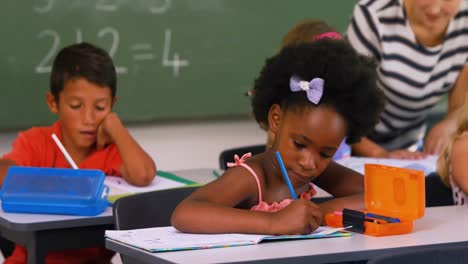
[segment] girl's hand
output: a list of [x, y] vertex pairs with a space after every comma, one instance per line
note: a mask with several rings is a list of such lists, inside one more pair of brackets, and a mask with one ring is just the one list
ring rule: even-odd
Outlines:
[[108, 145], [114, 142], [114, 140], [112, 134], [113, 129], [116, 128], [117, 125], [121, 124], [120, 118], [118, 116], [115, 112], [110, 112], [103, 120], [99, 126], [98, 125], [97, 134], [96, 147], [99, 151], [100, 150], [104, 148]]
[[272, 216], [271, 232], [270, 233], [278, 235], [285, 235], [308, 234], [318, 228], [321, 222], [322, 217], [322, 213], [319, 206], [312, 202], [306, 199], [297, 199], [289, 205], [283, 209], [277, 212], [271, 214]]

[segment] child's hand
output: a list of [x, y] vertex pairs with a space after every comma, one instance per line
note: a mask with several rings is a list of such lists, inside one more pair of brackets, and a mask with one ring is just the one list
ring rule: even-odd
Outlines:
[[273, 234], [282, 235], [308, 234], [317, 229], [321, 222], [322, 218], [322, 213], [319, 206], [312, 202], [306, 199], [299, 199], [294, 201], [289, 205], [283, 209], [279, 211], [272, 214], [273, 222], [271, 226]]
[[118, 125], [122, 125], [120, 119], [116, 113], [114, 112], [110, 112], [103, 120], [99, 126], [98, 127], [97, 136], [96, 147], [99, 151], [100, 150], [104, 148], [108, 145], [114, 142], [113, 135], [112, 137], [112, 132]]

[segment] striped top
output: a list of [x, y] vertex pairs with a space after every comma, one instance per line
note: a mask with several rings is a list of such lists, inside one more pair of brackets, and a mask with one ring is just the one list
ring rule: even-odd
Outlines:
[[378, 123], [369, 138], [387, 150], [404, 149], [416, 150], [418, 141], [422, 140], [426, 129], [425, 122], [430, 111], [437, 103], [443, 95], [452, 89], [461, 69], [468, 64], [468, 1], [461, 1], [459, 10], [450, 23], [443, 44], [433, 47], [425, 47], [418, 43], [407, 19], [402, 0], [360, 0], [355, 7], [353, 17], [347, 31], [347, 37], [352, 46], [359, 52], [374, 57], [378, 63], [378, 85], [384, 92], [386, 99], [385, 107]]

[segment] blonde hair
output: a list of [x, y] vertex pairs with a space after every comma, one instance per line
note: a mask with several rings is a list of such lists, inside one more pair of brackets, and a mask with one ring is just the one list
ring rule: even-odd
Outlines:
[[449, 140], [443, 150], [437, 161], [437, 171], [440, 177], [444, 184], [450, 187], [449, 171], [450, 163], [449, 165], [450, 154], [452, 151], [453, 144], [462, 136], [462, 134], [468, 131], [468, 96], [465, 96], [465, 102], [461, 113], [460, 113], [457, 130], [452, 134]]

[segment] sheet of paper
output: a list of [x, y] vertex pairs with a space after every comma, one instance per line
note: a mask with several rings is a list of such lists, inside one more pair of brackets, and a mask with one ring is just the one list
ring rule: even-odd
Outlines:
[[425, 171], [424, 172], [426, 176], [432, 172], [436, 171], [436, 165], [438, 156], [432, 155], [424, 159], [418, 160], [391, 159], [368, 158], [356, 157], [350, 157], [335, 161], [344, 166], [354, 170], [364, 175], [364, 164], [378, 164], [399, 167]]
[[266, 236], [261, 240], [277, 240], [296, 239], [317, 238], [331, 237], [346, 236], [350, 236], [353, 234], [346, 232], [342, 233], [338, 232], [346, 229], [346, 227], [333, 228], [325, 226], [320, 226], [310, 234], [302, 235], [293, 235], [271, 236]]
[[170, 179], [160, 176], [156, 176], [151, 184], [147, 186], [143, 187], [138, 187], [128, 184], [124, 179], [120, 177], [110, 176], [106, 176], [104, 183], [106, 185], [110, 188], [109, 196], [111, 196], [129, 193], [135, 193], [152, 191], [159, 190], [174, 188], [179, 187], [187, 185], [186, 184]]
[[106, 230], [105, 236], [123, 243], [152, 252], [191, 249], [197, 249], [218, 247], [228, 245], [239, 245], [254, 244], [265, 236], [259, 235], [229, 234], [194, 234], [182, 233], [170, 226], [168, 227], [161, 227], [120, 231]]

